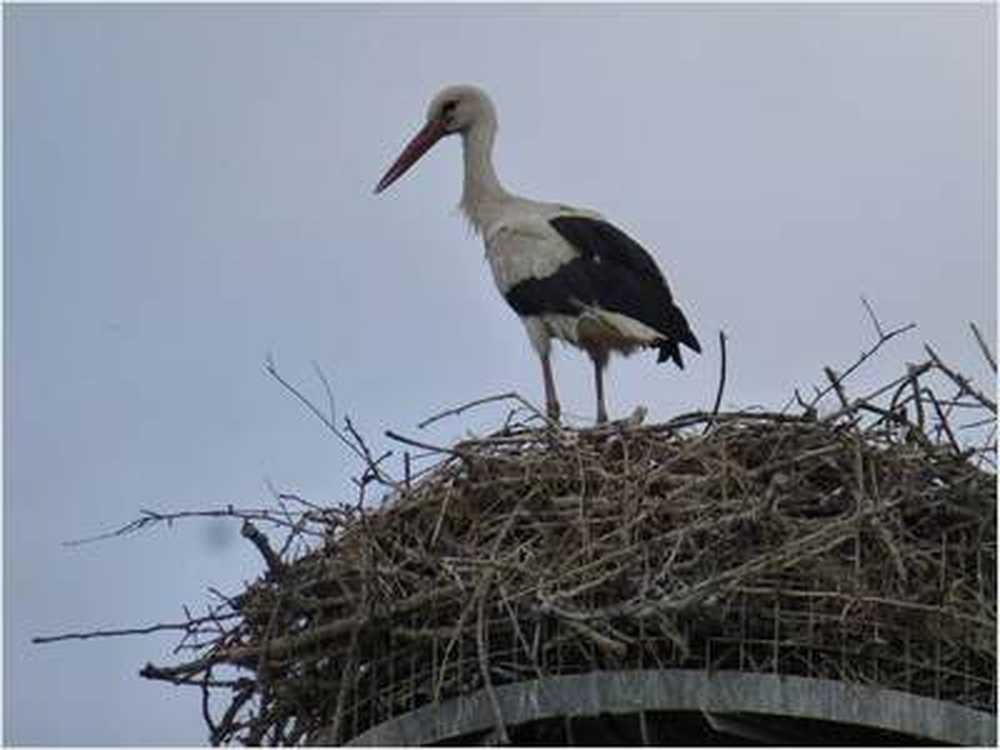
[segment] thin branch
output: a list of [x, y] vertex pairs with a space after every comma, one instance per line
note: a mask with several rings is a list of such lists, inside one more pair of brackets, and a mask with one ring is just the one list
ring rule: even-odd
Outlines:
[[984, 338], [975, 323], [970, 322], [970, 326], [972, 330], [983, 355], [989, 364], [994, 373], [997, 373], [997, 365], [995, 357], [991, 353], [988, 346], [987, 346]]
[[[223, 510], [182, 511], [163, 513], [144, 509], [140, 510], [140, 517], [114, 530], [90, 537], [63, 542], [63, 546], [79, 546], [116, 537], [125, 536], [155, 525], [165, 523], [170, 526], [174, 521], [195, 518], [230, 518], [247, 519], [265, 522], [279, 526], [294, 527], [293, 523], [276, 515], [272, 510], [237, 510], [231, 504]], [[322, 536], [318, 532], [306, 532]]]
[[507, 400], [519, 399], [518, 393], [508, 392], [474, 400], [452, 408], [447, 409], [439, 413], [435, 414], [417, 424], [418, 429], [423, 429], [431, 424], [448, 416], [460, 414], [467, 410], [484, 404]]
[[218, 727], [212, 720], [209, 706], [210, 698], [210, 684], [212, 680], [211, 676], [213, 667], [209, 667], [205, 672], [201, 685], [202, 698], [201, 703], [202, 717], [209, 729], [209, 737], [215, 737], [219, 731]]
[[702, 434], [706, 434], [713, 425], [721, 407], [722, 400], [726, 381], [727, 369], [727, 361], [726, 338], [724, 331], [720, 329], [719, 334], [720, 358], [720, 369], [719, 380], [715, 399], [710, 418], [706, 423], [704, 428]]
[[[355, 444], [337, 428], [336, 424], [328, 417], [308, 398], [297, 388], [278, 373], [272, 357], [268, 355], [265, 364], [265, 371], [294, 396], [333, 433], [336, 438], [361, 460], [365, 463], [374, 478], [380, 482], [394, 488], [397, 487], [397, 483], [390, 477], [384, 474], [378, 466], [362, 448]], [[329, 389], [329, 383], [320, 370], [320, 378], [326, 389], [332, 405], [332, 393]]]
[[886, 332], [878, 321], [870, 305], [863, 296], [862, 302], [872, 319], [879, 336], [877, 342], [870, 348], [862, 352], [857, 360], [824, 389], [819, 389], [809, 405], [813, 407], [825, 396], [832, 391], [836, 390], [846, 379], [891, 340], [896, 337], [916, 327], [916, 323], [910, 323]]
[[360, 448], [367, 466], [366, 470], [357, 482], [362, 491], [361, 496], [364, 497], [363, 489], [372, 481], [378, 481], [398, 489], [400, 485], [394, 480], [385, 481], [379, 467], [384, 461], [393, 455], [393, 451], [387, 450], [377, 459], [373, 457], [366, 443], [360, 434], [355, 428], [349, 417], [345, 415], [345, 426], [352, 438]]
[[289, 501], [298, 503], [314, 511], [320, 512], [324, 512], [325, 508], [306, 499], [295, 493], [281, 492], [275, 492], [275, 499], [281, 501]]
[[236, 613], [220, 615], [216, 614], [194, 619], [181, 623], [163, 623], [142, 627], [67, 633], [54, 636], [38, 636], [31, 639], [33, 644], [44, 644], [70, 640], [85, 640], [136, 635], [144, 635], [164, 631], [179, 631], [188, 632], [195, 626], [213, 622], [233, 619], [240, 616]]
[[948, 367], [943, 362], [929, 344], [925, 344], [925, 349], [931, 357], [936, 367], [945, 374], [958, 386], [961, 391], [977, 400], [994, 414], [997, 414], [997, 405], [995, 401], [989, 398], [979, 391], [972, 387], [967, 378]]
[[234, 723], [237, 715], [245, 703], [251, 699], [255, 693], [256, 684], [250, 680], [248, 685], [244, 685], [238, 693], [218, 723], [218, 727], [216, 732], [210, 735], [211, 745], [216, 746], [220, 745], [227, 736], [231, 736], [235, 730]]
[[333, 391], [329, 382], [324, 372], [317, 362], [313, 359], [312, 365], [315, 372], [322, 384], [327, 395], [330, 418], [330, 423], [335, 424], [337, 420], [336, 417], [336, 406]]
[[861, 294], [860, 298], [863, 305], [868, 313], [871, 320], [876, 330], [877, 335], [879, 339], [885, 338], [885, 333], [871, 305], [865, 296]]
[[908, 382], [911, 388], [917, 416], [917, 427], [922, 433], [925, 428], [925, 418], [923, 406], [923, 401], [920, 395], [920, 387], [918, 381], [918, 369], [912, 365], [908, 365], [907, 370], [907, 376]]
[[253, 543], [264, 559], [270, 572], [274, 576], [280, 575], [284, 572], [285, 567], [281, 560], [274, 552], [266, 535], [258, 529], [248, 518], [244, 522], [241, 528], [241, 535]]
[[939, 419], [938, 426], [944, 432], [948, 439], [951, 446], [956, 454], [961, 454], [962, 450], [949, 425], [947, 417], [944, 413], [934, 393], [929, 389], [924, 389], [924, 392], [934, 407]]
[[493, 576], [493, 570], [486, 572], [486, 588], [478, 590], [476, 637], [478, 663], [485, 691], [489, 699], [495, 722], [495, 730], [498, 734], [498, 745], [504, 745], [511, 744], [501, 707], [492, 682], [489, 667], [489, 654], [486, 643], [485, 626], [485, 604], [490, 582]]
[[842, 408], [849, 408], [850, 404], [847, 398], [841, 382], [841, 378], [837, 375], [833, 369], [828, 366], [824, 367], [824, 371], [841, 404]]
[[431, 445], [431, 444], [415, 440], [401, 435], [391, 430], [386, 430], [384, 434], [390, 439], [415, 447], [420, 448], [442, 454], [447, 454], [462, 458], [466, 458], [466, 454], [460, 451], [454, 449]]
[[[841, 383], [876, 353], [891, 339], [916, 327], [916, 323], [910, 323], [889, 332], [868, 350], [862, 352], [857, 361], [838, 376], [837, 382]], [[835, 389], [832, 384], [823, 389], [816, 389], [816, 394], [810, 404], [813, 407], [825, 396]]]
[[360, 459], [364, 460], [364, 456], [357, 447], [352, 444], [340, 431], [332, 420], [328, 417], [309, 399], [296, 387], [280, 375], [270, 354], [265, 362], [265, 370], [270, 375], [281, 385], [293, 395], [312, 413], [349, 449], [357, 455]]

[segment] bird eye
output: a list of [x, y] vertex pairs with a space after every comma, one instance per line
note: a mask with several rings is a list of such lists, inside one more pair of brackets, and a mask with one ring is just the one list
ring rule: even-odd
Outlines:
[[454, 111], [457, 106], [457, 100], [450, 100], [445, 102], [442, 108], [443, 114], [447, 115], [451, 115]]

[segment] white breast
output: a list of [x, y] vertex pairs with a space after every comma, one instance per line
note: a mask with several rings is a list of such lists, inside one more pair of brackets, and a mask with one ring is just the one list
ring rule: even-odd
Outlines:
[[564, 207], [548, 204], [536, 204], [526, 210], [512, 211], [487, 227], [484, 233], [486, 256], [490, 264], [498, 290], [504, 294], [517, 284], [525, 280], [546, 278], [556, 272], [560, 267], [579, 256], [579, 252], [556, 232], [549, 223], [550, 218], [571, 211]]

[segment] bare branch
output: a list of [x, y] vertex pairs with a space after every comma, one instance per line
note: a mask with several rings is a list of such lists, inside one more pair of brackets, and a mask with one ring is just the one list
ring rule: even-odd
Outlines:
[[226, 509], [190, 511], [178, 511], [163, 513], [144, 509], [140, 511], [141, 517], [114, 530], [91, 537], [63, 542], [63, 546], [78, 546], [116, 537], [125, 536], [159, 524], [172, 525], [174, 521], [198, 518], [232, 518], [261, 521], [279, 526], [293, 527], [294, 523], [268, 509], [236, 509], [230, 504]]
[[520, 400], [520, 396], [514, 392], [507, 392], [474, 400], [463, 404], [456, 407], [447, 409], [430, 417], [418, 423], [417, 428], [423, 429], [435, 422], [445, 417], [460, 414], [469, 409], [489, 403], [506, 400]]
[[715, 399], [711, 414], [712, 418], [707, 422], [702, 433], [707, 434], [720, 410], [726, 381], [727, 367], [726, 338], [724, 331], [720, 329], [719, 333], [720, 359], [720, 368], [719, 381]]
[[827, 366], [828, 367], [824, 367], [824, 372], [836, 394], [843, 408], [849, 408], [850, 404], [847, 398], [841, 382], [841, 378], [837, 375], [833, 369]]
[[938, 424], [939, 429], [946, 435], [951, 446], [956, 454], [961, 454], [962, 450], [951, 429], [947, 418], [933, 392], [927, 388], [923, 390], [934, 407], [939, 419]]
[[967, 378], [953, 370], [943, 363], [935, 351], [926, 343], [925, 348], [937, 368], [944, 373], [959, 387], [960, 391], [974, 398], [993, 413], [997, 414], [997, 405], [995, 401], [987, 397], [983, 393], [972, 387]]
[[54, 636], [38, 636], [31, 639], [33, 644], [44, 644], [70, 640], [85, 640], [136, 635], [146, 635], [158, 632], [169, 631], [177, 631], [188, 632], [202, 624], [229, 620], [239, 617], [239, 613], [231, 613], [227, 614], [215, 614], [199, 618], [195, 618], [179, 623], [160, 623], [144, 627], [101, 630], [67, 633]]
[[547, 423], [551, 423], [545, 414], [518, 393], [512, 391], [474, 400], [440, 412], [418, 423], [417, 427], [423, 429], [445, 417], [460, 414], [468, 410], [485, 404], [508, 400], [516, 401], [535, 416], [544, 419]]
[[916, 327], [916, 323], [909, 323], [884, 333], [872, 347], [862, 352], [858, 359], [842, 373], [838, 375], [835, 381], [822, 390], [817, 389], [817, 393], [810, 404], [813, 408], [822, 398], [834, 390], [892, 339]]
[[986, 343], [984, 338], [975, 323], [970, 322], [970, 326], [972, 330], [983, 355], [989, 364], [995, 374], [997, 371], [997, 365], [995, 357], [990, 351]]
[[408, 445], [443, 454], [448, 454], [462, 458], [465, 458], [465, 454], [458, 450], [436, 446], [400, 435], [392, 430], [387, 430], [384, 434], [391, 439]]
[[278, 556], [274, 552], [266, 535], [261, 532], [250, 520], [244, 520], [241, 530], [241, 535], [253, 543], [264, 559], [271, 574], [277, 576], [284, 572], [284, 565]]
[[341, 433], [332, 420], [328, 417], [309, 399], [296, 387], [280, 375], [273, 361], [269, 355], [265, 363], [265, 370], [270, 375], [281, 385], [293, 395], [312, 413], [346, 446], [360, 458], [364, 459], [359, 450]]
[[877, 335], [880, 340], [886, 337], [886, 335], [871, 305], [864, 295], [861, 295], [860, 299], [867, 312], [874, 327]]
[[330, 418], [330, 423], [335, 424], [337, 420], [336, 417], [336, 407], [334, 395], [330, 384], [323, 370], [317, 362], [313, 359], [312, 364], [314, 371], [321, 382], [327, 395]]
[[265, 363], [265, 371], [294, 396], [332, 432], [338, 440], [360, 459], [367, 467], [366, 475], [370, 475], [371, 479], [398, 490], [398, 484], [394, 479], [379, 468], [378, 462], [373, 461], [370, 454], [358, 435], [354, 432], [354, 437], [360, 441], [356, 444], [338, 429], [333, 419], [334, 413], [334, 404], [332, 392], [325, 376], [315, 363], [313, 363], [323, 384], [330, 402], [331, 417], [327, 417], [320, 409], [297, 388], [279, 374], [270, 354]]

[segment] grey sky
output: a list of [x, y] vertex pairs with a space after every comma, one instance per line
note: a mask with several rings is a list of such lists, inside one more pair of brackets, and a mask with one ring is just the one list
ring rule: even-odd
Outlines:
[[[170, 661], [173, 636], [32, 647], [31, 635], [178, 620], [184, 603], [200, 609], [210, 585], [230, 592], [261, 570], [255, 551], [230, 527], [222, 535], [196, 523], [85, 547], [60, 545], [129, 521], [144, 507], [163, 511], [271, 502], [264, 480], [319, 502], [353, 499], [351, 457], [262, 371], [269, 351], [283, 373], [322, 399], [310, 362], [316, 360], [332, 379], [340, 408], [379, 449], [384, 428], [416, 434], [415, 423], [443, 407], [512, 388], [541, 402], [541, 375], [521, 327], [494, 290], [479, 242], [454, 210], [460, 191], [459, 143], [444, 141], [384, 196], [371, 195], [376, 180], [421, 123], [427, 101], [445, 83], [475, 82], [491, 92], [500, 114], [497, 171], [510, 190], [597, 209], [634, 235], [659, 259], [706, 351], [680, 372], [649, 355], [613, 361], [607, 383], [612, 418], [645, 403], [656, 420], [711, 404], [718, 372], [717, 331], [730, 335], [727, 406], [781, 406], [794, 388], [820, 382], [822, 365], [846, 366], [873, 338], [858, 295], [867, 294], [887, 326], [916, 321], [920, 329], [891, 345], [852, 388], [894, 377], [928, 342], [983, 384], [990, 382], [966, 326], [974, 320], [996, 340], [995, 8], [980, 6], [204, 6], [5, 6], [5, 215], [4, 740], [19, 744], [197, 744], [205, 741], [197, 693], [139, 679], [143, 663]], [[564, 408], [579, 425], [593, 417], [591, 370], [584, 356], [560, 351], [554, 366]], [[445, 422], [422, 436], [439, 444], [497, 423], [500, 408]]]

